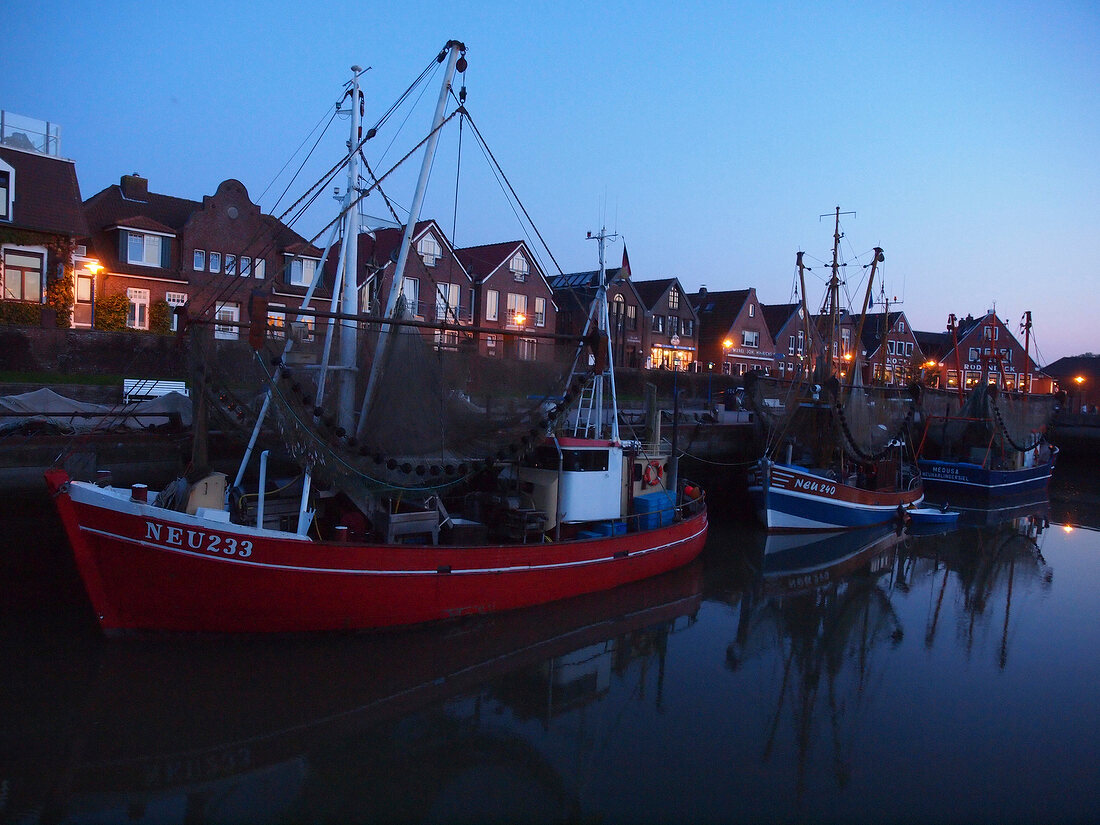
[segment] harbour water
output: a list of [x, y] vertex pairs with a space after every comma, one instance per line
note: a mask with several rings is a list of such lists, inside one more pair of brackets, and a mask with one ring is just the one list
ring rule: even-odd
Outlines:
[[788, 821], [1047, 822], [1100, 820], [1100, 655], [1100, 483], [1084, 468], [1059, 468], [1048, 498], [1001, 512], [966, 513], [957, 530], [921, 535], [874, 531], [806, 543], [772, 539], [714, 509], [708, 547], [699, 563], [658, 580], [536, 609], [403, 632], [271, 639], [170, 637], [105, 641], [96, 629], [49, 502], [6, 501], [0, 514], [0, 822], [489, 822], [493, 821], [714, 822]]

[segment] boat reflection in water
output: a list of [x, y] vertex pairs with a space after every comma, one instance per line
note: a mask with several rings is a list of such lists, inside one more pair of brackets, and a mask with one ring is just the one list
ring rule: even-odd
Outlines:
[[[743, 595], [735, 637], [726, 650], [726, 665], [736, 676], [737, 693], [761, 696], [762, 716], [743, 726], [748, 748], [756, 748], [763, 770], [779, 771], [785, 765], [798, 811], [811, 816], [824, 784], [842, 790], [879, 758], [892, 758], [882, 734], [897, 727], [895, 693], [912, 671], [909, 634], [926, 614], [924, 648], [935, 645], [938, 626], [952, 621], [965, 632], [943, 640], [945, 656], [956, 656], [951, 645], [963, 645], [966, 657], [986, 646], [997, 648], [995, 667], [1005, 669], [1012, 632], [1022, 619], [1012, 612], [1012, 596], [1025, 576], [1048, 586], [1052, 576], [1037, 543], [1046, 524], [1044, 501], [1017, 510], [969, 515], [982, 526], [957, 528], [938, 535], [913, 535], [886, 527], [827, 536], [768, 536], [758, 556], [759, 575], [755, 586]], [[1001, 641], [996, 646], [988, 633], [976, 642], [975, 634], [988, 627], [994, 627]], [[944, 618], [958, 604], [963, 615]]]
[[[337, 821], [420, 820], [440, 816], [468, 821], [518, 817], [537, 809], [556, 821], [578, 815], [576, 795], [544, 756], [518, 733], [480, 718], [485, 705], [506, 706], [517, 719], [537, 717], [548, 727], [555, 714], [601, 699], [611, 678], [657, 680], [653, 701], [660, 703], [665, 654], [671, 635], [693, 624], [702, 599], [702, 569], [700, 563], [610, 591], [501, 615], [478, 617], [404, 632], [349, 636], [155, 640], [106, 645], [68, 752], [54, 757], [24, 758], [3, 773], [27, 778], [10, 782], [6, 809], [20, 821]], [[470, 796], [470, 775], [506, 774], [509, 793]], [[35, 720], [22, 720], [29, 733], [37, 728]]]

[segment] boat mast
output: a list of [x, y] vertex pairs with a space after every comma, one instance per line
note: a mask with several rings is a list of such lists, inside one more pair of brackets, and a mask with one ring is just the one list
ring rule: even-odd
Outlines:
[[[602, 438], [604, 422], [604, 401], [605, 393], [610, 396], [610, 441], [619, 442], [620, 438], [607, 297], [607, 276], [605, 258], [606, 241], [618, 236], [607, 234], [605, 228], [594, 235], [588, 232], [588, 240], [597, 240], [599, 252], [599, 268], [596, 294], [590, 310], [584, 332], [585, 336], [594, 335], [600, 342], [593, 347], [597, 373], [593, 376], [589, 391], [582, 392], [577, 410], [574, 435], [578, 437], [589, 437], [590, 429], [594, 438]], [[583, 368], [579, 360], [574, 367], [574, 375]]]
[[[352, 66], [353, 76], [351, 83], [351, 107], [347, 188], [344, 201], [343, 266], [341, 308], [344, 313], [358, 314], [357, 253], [360, 224], [358, 217], [359, 166], [358, 161], [362, 132], [363, 94], [359, 87], [359, 76], [364, 72], [359, 66]], [[338, 365], [341, 369], [338, 384], [337, 408], [339, 425], [350, 432], [354, 424], [354, 394], [356, 382], [357, 342], [358, 325], [353, 321], [340, 321]]]
[[[1030, 358], [1029, 351], [1030, 333], [1032, 325], [1031, 311], [1029, 310], [1024, 313], [1025, 346], [1024, 373], [1023, 392], [1030, 394]], [[1018, 384], [1017, 391], [1021, 391], [1021, 387]]]
[[[425, 195], [451, 84], [460, 59], [465, 70], [465, 47], [463, 43], [453, 40], [448, 42], [437, 58], [438, 63], [447, 62], [419, 177], [403, 235], [394, 275], [383, 314], [383, 318], [393, 318], [399, 297], [403, 292], [405, 271], [413, 236]], [[373, 396], [393, 327], [388, 324], [382, 324], [373, 361], [356, 428], [356, 436], [361, 437]]]

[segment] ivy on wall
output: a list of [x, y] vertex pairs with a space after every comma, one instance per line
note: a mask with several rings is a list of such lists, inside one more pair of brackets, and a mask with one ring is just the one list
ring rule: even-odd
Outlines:
[[[8, 227], [0, 227], [0, 243], [22, 246], [44, 246], [47, 250], [45, 268], [46, 306], [55, 311], [57, 327], [70, 328], [75, 295], [72, 262], [72, 257], [76, 244], [74, 239]], [[0, 322], [17, 324], [40, 325], [42, 317], [40, 304], [21, 304], [27, 309], [14, 307], [19, 302], [0, 302]]]
[[127, 320], [129, 308], [129, 301], [125, 295], [118, 294], [104, 296], [97, 299], [95, 309], [95, 320], [94, 325], [95, 329], [106, 331], [121, 331], [127, 329]]

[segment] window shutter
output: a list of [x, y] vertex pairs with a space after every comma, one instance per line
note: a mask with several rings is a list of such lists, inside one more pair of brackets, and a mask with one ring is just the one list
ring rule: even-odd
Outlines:
[[161, 244], [161, 268], [168, 269], [170, 265], [170, 254], [172, 239], [163, 236]]
[[119, 249], [118, 258], [120, 263], [127, 263], [128, 233], [124, 230], [119, 230]]

